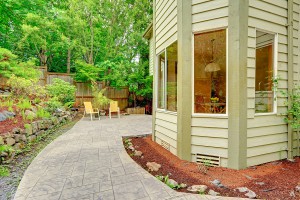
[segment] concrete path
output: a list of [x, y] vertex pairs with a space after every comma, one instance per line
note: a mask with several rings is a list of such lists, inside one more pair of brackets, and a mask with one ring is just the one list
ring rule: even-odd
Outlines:
[[105, 117], [100, 120], [90, 121], [88, 117], [81, 120], [70, 130], [58, 138], [46, 147], [33, 161], [26, 171], [21, 181], [15, 196], [15, 200], [62, 200], [66, 199], [71, 200], [129, 200], [172, 199], [180, 200], [205, 199], [232, 199], [232, 198], [204, 196], [181, 193], [174, 191], [159, 181], [138, 165], [127, 154], [122, 143], [122, 136], [149, 134], [151, 133], [152, 123], [151, 116], [145, 115], [132, 115], [128, 116], [122, 116], [121, 119], [113, 118], [111, 120]]

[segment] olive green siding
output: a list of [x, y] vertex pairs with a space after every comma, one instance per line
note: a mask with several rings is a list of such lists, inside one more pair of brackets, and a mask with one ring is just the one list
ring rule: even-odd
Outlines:
[[[228, 152], [228, 116], [216, 117], [211, 116], [207, 117], [203, 116], [192, 116], [191, 131], [191, 143], [192, 147], [191, 151], [192, 155], [192, 161], [196, 161], [196, 154], [199, 153], [208, 155], [221, 156], [221, 166], [227, 166]], [[227, 28], [228, 24], [228, 0], [219, 0], [215, 1], [201, 0], [192, 0], [192, 32], [197, 33], [202, 31], [206, 31], [223, 28]]]
[[[288, 100], [280, 94], [278, 94], [277, 101], [277, 114], [274, 114], [259, 116], [255, 114], [255, 45], [256, 29], [264, 31], [278, 34], [277, 73], [280, 78], [278, 90], [287, 91], [288, 85], [288, 39], [287, 34], [288, 1], [284, 0], [271, 1], [251, 0], [249, 2], [249, 17], [248, 40], [248, 90], [248, 118], [247, 151], [247, 166], [255, 165], [279, 159], [287, 158], [288, 139], [287, 134], [287, 125], [283, 120], [281, 113], [284, 113], [287, 109], [285, 102]], [[295, 72], [298, 71], [298, 55], [299, 51], [298, 42], [299, 10], [299, 4], [294, 3], [294, 48], [294, 60], [295, 78], [298, 74]]]
[[[167, 0], [169, 1], [161, 0], [156, 0], [155, 5], [155, 19], [153, 23], [153, 27], [155, 30], [155, 35], [154, 39], [155, 43], [153, 48], [156, 54], [157, 55], [170, 45], [177, 40], [177, 0]], [[177, 155], [177, 114], [168, 112], [163, 110], [159, 111], [155, 110], [154, 140], [158, 143], [162, 145], [172, 152], [173, 154]], [[154, 68], [158, 65], [155, 60], [153, 63]], [[157, 81], [154, 74], [154, 86]], [[155, 98], [154, 100], [154, 107], [156, 108]]]

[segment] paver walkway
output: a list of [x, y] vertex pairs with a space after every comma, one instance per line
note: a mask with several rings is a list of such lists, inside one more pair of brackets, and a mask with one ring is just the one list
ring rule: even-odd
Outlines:
[[149, 134], [151, 133], [152, 123], [151, 116], [145, 115], [131, 115], [129, 116], [123, 116], [119, 119], [115, 118], [111, 119], [103, 118], [101, 120], [89, 121], [88, 117], [81, 120], [70, 130], [58, 138], [46, 147], [33, 161], [26, 171], [21, 181], [15, 196], [15, 200], [57, 200], [70, 199], [79, 200], [83, 199], [88, 200], [132, 200], [169, 199], [231, 199], [233, 198], [215, 197], [194, 195], [176, 192], [165, 185], [152, 176], [132, 160], [127, 154], [122, 143], [122, 136]]

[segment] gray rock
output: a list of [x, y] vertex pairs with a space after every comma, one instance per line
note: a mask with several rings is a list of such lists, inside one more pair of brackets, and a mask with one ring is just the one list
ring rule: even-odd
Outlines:
[[27, 136], [34, 134], [33, 133], [33, 129], [31, 124], [25, 124], [25, 131]]
[[208, 193], [208, 195], [215, 196], [219, 196], [221, 194], [215, 191], [210, 189]]
[[212, 184], [220, 188], [224, 188], [224, 185], [217, 179], [213, 180], [215, 181], [211, 181]]
[[35, 135], [38, 136], [44, 134], [46, 132], [43, 130], [39, 130], [41, 131], [36, 132]]
[[32, 126], [32, 130], [33, 134], [35, 133], [39, 130], [38, 127], [38, 123], [36, 122], [32, 122], [31, 125]]
[[140, 151], [135, 150], [134, 155], [135, 156], [140, 156], [138, 157], [142, 156], [143, 153]]
[[32, 136], [27, 137], [28, 142], [33, 142], [36, 138], [36, 136], [34, 135], [30, 135]]
[[187, 188], [187, 190], [191, 192], [204, 193], [207, 189], [208, 187], [205, 185], [194, 185]]
[[10, 146], [14, 145], [16, 143], [15, 139], [14, 139], [10, 137], [8, 138], [6, 138], [6, 144]]
[[146, 166], [147, 166], [150, 171], [158, 171], [160, 169], [161, 165], [155, 162], [147, 162]]
[[254, 184], [260, 185], [261, 185], [261, 186], [265, 184], [264, 182], [257, 182]]
[[7, 119], [15, 116], [15, 113], [7, 111], [2, 111], [4, 112], [0, 112], [0, 122], [6, 120]]
[[168, 181], [167, 181], [169, 185], [171, 185], [175, 187], [178, 186], [178, 182], [176, 182], [176, 181], [172, 179], [168, 179]]
[[135, 151], [135, 147], [134, 149], [133, 145], [131, 145], [127, 148], [130, 149], [128, 150]]
[[235, 189], [242, 193], [245, 192], [247, 192], [249, 189], [246, 187], [240, 187]]
[[290, 191], [289, 195], [291, 195], [289, 196], [295, 198], [296, 196], [294, 191]]
[[38, 129], [40, 130], [44, 130], [45, 129], [45, 125], [43, 120], [39, 120], [38, 122], [37, 120]]
[[34, 112], [30, 110], [26, 110], [24, 114], [25, 114], [26, 117], [30, 116], [34, 118], [36, 117], [36, 113], [34, 113]]
[[251, 199], [257, 198], [255, 197], [257, 196], [256, 193], [251, 190], [247, 190], [249, 191], [244, 195], [246, 196]]
[[297, 192], [300, 192], [300, 185], [297, 185], [295, 188], [296, 193]]
[[21, 143], [17, 143], [13, 146], [15, 150], [19, 150], [24, 148], [25, 146], [23, 142], [19, 142]]
[[21, 129], [19, 128], [14, 128], [12, 131], [13, 134], [19, 134], [21, 131]]
[[183, 183], [182, 182], [179, 186], [182, 188], [186, 188], [187, 186], [187, 184]]

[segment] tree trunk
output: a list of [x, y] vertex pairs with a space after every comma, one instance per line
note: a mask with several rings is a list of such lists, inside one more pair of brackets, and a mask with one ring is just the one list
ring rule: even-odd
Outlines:
[[46, 50], [41, 48], [40, 51], [39, 55], [40, 59], [40, 65], [42, 66], [46, 66], [47, 68], [47, 57], [46, 53], [47, 51]]
[[93, 22], [93, 17], [91, 13], [90, 16], [90, 20], [89, 22], [91, 34], [91, 41], [90, 52], [88, 62], [89, 64], [93, 64], [93, 53], [94, 41], [94, 37]]
[[67, 73], [69, 74], [70, 73], [70, 69], [71, 57], [71, 49], [69, 46], [68, 50], [67, 61]]

